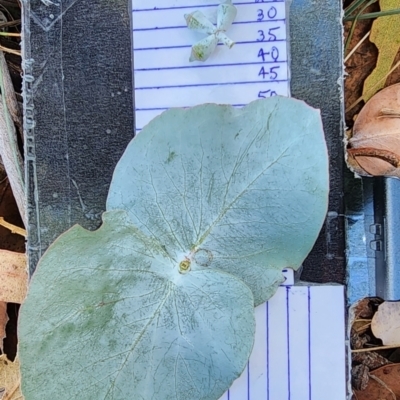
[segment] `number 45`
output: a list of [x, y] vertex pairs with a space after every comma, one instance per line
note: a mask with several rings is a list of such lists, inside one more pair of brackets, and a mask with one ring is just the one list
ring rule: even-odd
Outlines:
[[259, 73], [258, 76], [262, 76], [264, 80], [265, 78], [265, 76], [268, 75], [270, 76], [270, 80], [276, 80], [278, 76], [278, 73], [274, 71], [280, 68], [279, 66], [275, 66], [270, 68], [269, 67], [269, 71], [266, 71], [264, 67], [261, 68]]

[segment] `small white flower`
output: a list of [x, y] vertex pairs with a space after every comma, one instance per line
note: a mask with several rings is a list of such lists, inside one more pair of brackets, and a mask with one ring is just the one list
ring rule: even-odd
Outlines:
[[188, 28], [207, 34], [208, 36], [193, 45], [189, 61], [206, 61], [215, 49], [218, 43], [221, 42], [230, 48], [235, 44], [226, 34], [226, 32], [236, 17], [237, 11], [236, 7], [232, 5], [232, 0], [227, 0], [218, 6], [217, 11], [217, 28], [212, 24], [202, 12], [196, 11], [185, 15], [185, 17]]

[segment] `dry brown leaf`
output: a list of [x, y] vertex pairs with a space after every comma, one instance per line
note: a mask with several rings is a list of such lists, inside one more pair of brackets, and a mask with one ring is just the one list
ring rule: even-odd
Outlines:
[[20, 366], [17, 358], [13, 363], [7, 359], [6, 355], [2, 355], [0, 358], [0, 389], [5, 387], [5, 392], [2, 400], [23, 400], [24, 398], [21, 391], [20, 384], [21, 379], [20, 374]]
[[[398, 28], [400, 25], [400, 14], [387, 16], [377, 18], [373, 23], [370, 35], [370, 41], [374, 43], [378, 49], [379, 53], [376, 67], [368, 78], [364, 81], [363, 96], [363, 100], [367, 101], [378, 91], [385, 86], [385, 76], [387, 76], [392, 66], [400, 46], [400, 35], [398, 34]], [[379, 2], [381, 11], [391, 10], [400, 8], [400, 0], [380, 0]]]
[[26, 255], [22, 253], [18, 253], [5, 250], [0, 250], [0, 301], [16, 303], [22, 303], [26, 295], [28, 284], [27, 262]]
[[9, 319], [8, 317], [7, 310], [7, 303], [3, 302], [0, 302], [0, 349], [3, 354], [4, 352], [3, 345], [3, 341], [6, 336], [6, 325]]
[[352, 323], [359, 319], [371, 319], [375, 313], [379, 305], [384, 302], [382, 298], [376, 297], [369, 297], [361, 299], [357, 302], [351, 307], [352, 313], [354, 316], [351, 322]]
[[396, 400], [395, 394], [384, 384], [374, 379], [369, 379], [367, 387], [363, 390], [354, 390], [354, 394], [357, 400]]
[[390, 364], [392, 365], [387, 365], [375, 370], [370, 373], [382, 381], [392, 390], [396, 397], [400, 398], [400, 364]]
[[347, 156], [347, 162], [350, 168], [359, 175], [368, 176], [387, 176], [400, 177], [400, 84], [395, 84], [384, 89], [371, 98], [361, 111], [358, 116], [354, 125], [352, 136], [348, 141]]
[[372, 319], [371, 325], [371, 329], [373, 333], [376, 337], [381, 339], [384, 345], [400, 345], [400, 302], [383, 302], [379, 307], [377, 311]]

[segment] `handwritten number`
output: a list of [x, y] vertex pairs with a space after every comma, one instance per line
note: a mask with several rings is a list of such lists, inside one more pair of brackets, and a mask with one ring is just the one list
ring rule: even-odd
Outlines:
[[[273, 6], [268, 10], [267, 14], [269, 19], [274, 19], [277, 15], [277, 9]], [[264, 12], [262, 9], [258, 9], [257, 12], [257, 21], [261, 21], [264, 20]], [[255, 1], [258, 3], [263, 3], [263, 1]]]
[[278, 73], [274, 71], [280, 68], [279, 66], [275, 66], [270, 68], [270, 79], [272, 80], [276, 80], [278, 76]]
[[262, 76], [263, 78], [264, 79], [265, 79], [265, 75], [269, 74], [268, 73], [267, 71], [266, 73], [264, 67], [262, 67], [258, 75], [258, 76]]
[[258, 53], [258, 57], [262, 57], [263, 62], [265, 62], [265, 56], [271, 54], [268, 52], [264, 52], [263, 48], [262, 50], [261, 48]]
[[265, 35], [263, 30], [258, 30], [258, 34], [260, 35], [258, 39], [257, 37], [257, 41], [264, 41], [265, 39]]
[[[280, 66], [274, 66], [266, 69], [265, 66], [262, 66], [258, 74], [260, 76], [265, 80], [267, 75], [271, 81], [278, 79], [278, 74], [277, 70], [279, 70]], [[258, 53], [258, 57], [263, 59], [261, 60], [266, 63], [266, 56], [270, 56], [271, 59], [275, 62], [277, 62], [279, 55], [279, 49], [273, 45], [270, 52], [266, 52], [261, 48]], [[268, 28], [268, 36], [267, 40], [263, 30], [258, 30], [258, 36], [257, 41], [261, 42], [266, 40], [269, 41], [276, 41], [278, 36], [273, 32], [281, 28], [279, 27]], [[261, 98], [272, 97], [277, 95], [276, 91], [270, 90], [262, 91], [258, 92], [258, 97]], [[267, 12], [268, 19], [275, 19], [278, 13], [276, 7], [271, 6]], [[257, 21], [263, 21], [265, 18], [264, 11], [261, 9], [257, 9]], [[264, 3], [264, 0], [255, 0], [255, 3]]]
[[281, 67], [279, 66], [275, 66], [268, 69], [267, 72], [264, 66], [260, 69], [258, 76], [262, 76], [263, 79], [265, 79], [268, 74], [271, 81], [272, 80], [276, 80], [278, 77], [278, 73], [275, 71], [277, 70]]
[[259, 91], [258, 96], [259, 98], [263, 98], [277, 96], [277, 92], [276, 92], [272, 90], [267, 90], [265, 91]]
[[273, 5], [268, 11], [268, 16], [270, 19], [274, 19], [277, 15], [277, 10]]
[[263, 48], [260, 49], [258, 53], [258, 57], [261, 57], [263, 62], [267, 61], [266, 60], [266, 56], [270, 56], [273, 61], [276, 62], [278, 61], [279, 57], [279, 50], [277, 47], [273, 46], [270, 52], [265, 52]]
[[278, 47], [277, 49], [274, 45], [271, 50], [271, 57], [275, 63], [278, 60], [279, 56], [279, 52]]
[[268, 41], [276, 41], [277, 39], [276, 35], [272, 32], [280, 29], [279, 25], [278, 27], [269, 28], [268, 32], [269, 38], [268, 36]]

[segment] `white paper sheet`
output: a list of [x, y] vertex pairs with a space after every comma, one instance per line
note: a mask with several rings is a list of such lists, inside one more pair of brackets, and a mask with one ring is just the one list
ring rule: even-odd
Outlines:
[[191, 46], [206, 35], [187, 29], [184, 15], [197, 10], [201, 11], [215, 24], [218, 0], [133, 0], [133, 27], [136, 128], [139, 132], [149, 121], [162, 112], [171, 107], [187, 107], [209, 102], [234, 105], [240, 107], [256, 99], [278, 94], [288, 96], [289, 92], [286, 33], [286, 9], [284, 0], [270, 1], [233, 1], [238, 10], [237, 17], [226, 34], [237, 43], [230, 49], [220, 43], [213, 55], [205, 62], [189, 62]]
[[[266, 303], [256, 308], [256, 334], [254, 347], [247, 368], [220, 400], [346, 400], [346, 392], [344, 294], [344, 286], [296, 286], [288, 285], [279, 287], [277, 293]], [[291, 282], [290, 278], [285, 282]]]
[[[241, 107], [256, 99], [273, 95], [289, 95], [289, 78], [287, 57], [285, 0], [232, 1], [238, 10], [237, 17], [227, 34], [236, 43], [231, 50], [220, 44], [215, 53], [205, 62], [189, 62], [191, 46], [206, 35], [189, 30], [186, 26], [184, 15], [199, 9], [215, 24], [217, 6], [223, 1], [213, 0], [132, 0], [133, 6], [134, 77], [135, 87], [136, 130], [140, 131], [151, 119], [170, 107], [187, 107], [209, 102], [227, 104]], [[221, 400], [344, 400], [346, 395], [345, 354], [344, 289], [340, 286], [293, 286], [293, 275], [290, 270], [285, 272], [286, 282], [269, 302], [256, 308], [257, 328], [254, 349], [246, 369]]]

